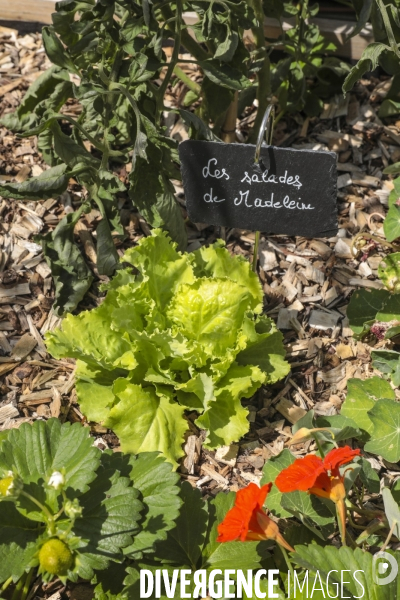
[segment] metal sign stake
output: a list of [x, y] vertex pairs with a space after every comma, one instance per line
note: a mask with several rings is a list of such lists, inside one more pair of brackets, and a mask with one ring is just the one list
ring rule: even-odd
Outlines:
[[[275, 116], [275, 105], [270, 104], [267, 108], [263, 118], [258, 136], [255, 151], [254, 162], [257, 166], [260, 161], [260, 155], [264, 137], [265, 134], [267, 146], [272, 144]], [[255, 231], [255, 239], [253, 257], [252, 270], [256, 273], [259, 248], [260, 236], [261, 231]]]

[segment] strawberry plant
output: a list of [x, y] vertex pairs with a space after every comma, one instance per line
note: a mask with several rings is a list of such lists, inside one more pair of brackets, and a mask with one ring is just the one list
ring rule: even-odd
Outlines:
[[[202, 499], [200, 491], [192, 488], [189, 483], [184, 482], [181, 487], [180, 495], [182, 506], [174, 528], [168, 532], [167, 539], [156, 544], [156, 552], [151, 557], [147, 557], [119, 572], [115, 571], [114, 579], [111, 575], [112, 570], [101, 580], [95, 590], [97, 600], [109, 600], [116, 597], [121, 600], [140, 597], [140, 570], [145, 569], [152, 572], [156, 569], [163, 569], [168, 575], [174, 590], [169, 597], [180, 599], [180, 586], [181, 572], [177, 573], [177, 578], [173, 578], [173, 570], [185, 570], [192, 573], [197, 570], [204, 570], [207, 576], [212, 570], [221, 569], [221, 575], [216, 578], [223, 581], [225, 569], [245, 570], [250, 569], [255, 573], [262, 567], [265, 559], [270, 560], [270, 550], [273, 542], [255, 538], [243, 543], [237, 539], [221, 543], [219, 539], [220, 524], [234, 508], [236, 494], [220, 492], [214, 498]], [[194, 594], [193, 578], [187, 588], [187, 593]], [[165, 584], [161, 584], [161, 598], [166, 598]], [[156, 597], [154, 592], [149, 598]], [[255, 489], [259, 488], [253, 483]]]
[[32, 425], [22, 424], [19, 430], [10, 430], [0, 445], [0, 586], [3, 593], [10, 584], [15, 584], [15, 598], [27, 596], [32, 578], [36, 573], [46, 583], [56, 576], [63, 581], [91, 580], [100, 571], [107, 569], [111, 563], [124, 561], [127, 555], [132, 559], [139, 559], [154, 552], [154, 542], [165, 539], [179, 513], [180, 502], [176, 476], [171, 469], [157, 454], [146, 453], [139, 456], [126, 456], [108, 451], [102, 452], [94, 446], [88, 430], [80, 425], [61, 424], [57, 419], [51, 419], [47, 422], [37, 421]]
[[289, 372], [281, 335], [271, 319], [262, 314], [262, 291], [258, 278], [244, 258], [231, 256], [220, 242], [188, 254], [179, 253], [164, 232], [154, 230], [152, 236], [143, 239], [138, 246], [127, 251], [122, 260], [121, 268], [108, 287], [108, 293], [100, 307], [77, 316], [67, 315], [60, 329], [47, 334], [48, 351], [55, 357], [73, 357], [77, 359], [77, 391], [81, 410], [89, 420], [103, 423], [119, 436], [123, 450], [127, 452], [159, 451], [174, 464], [183, 455], [182, 444], [187, 427], [186, 413], [197, 412], [196, 426], [207, 431], [206, 446], [212, 448], [237, 440], [249, 430], [248, 411], [241, 405], [241, 399], [251, 397], [262, 384], [276, 382]]

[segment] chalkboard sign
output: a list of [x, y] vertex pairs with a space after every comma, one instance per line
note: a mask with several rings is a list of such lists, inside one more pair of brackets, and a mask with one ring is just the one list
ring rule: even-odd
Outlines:
[[262, 147], [259, 164], [254, 163], [255, 145], [250, 145], [188, 140], [180, 143], [179, 150], [188, 215], [191, 221], [279, 234], [296, 235], [308, 237], [329, 237], [337, 234], [337, 177], [335, 153], [305, 150], [298, 150], [268, 146]]

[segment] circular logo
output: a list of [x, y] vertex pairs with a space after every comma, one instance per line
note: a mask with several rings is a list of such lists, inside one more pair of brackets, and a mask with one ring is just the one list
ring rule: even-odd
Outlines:
[[398, 572], [398, 564], [396, 558], [389, 553], [380, 551], [373, 556], [372, 571], [373, 580], [375, 584], [381, 585], [385, 585], [389, 584], [394, 581], [397, 576]]

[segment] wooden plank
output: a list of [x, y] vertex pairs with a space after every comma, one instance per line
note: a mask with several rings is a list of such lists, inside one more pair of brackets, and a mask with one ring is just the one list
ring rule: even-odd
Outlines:
[[13, 0], [11, 3], [10, 0], [0, 0], [0, 19], [6, 21], [6, 20], [26, 22], [36, 22], [46, 24], [52, 23], [51, 14], [55, 9], [55, 0]]
[[[355, 60], [359, 60], [367, 45], [374, 41], [372, 26], [368, 23], [359, 34], [353, 38], [347, 39], [356, 24], [355, 21], [349, 20], [330, 19], [318, 17], [312, 20], [320, 29], [321, 33], [325, 36], [327, 40], [334, 43], [338, 48], [337, 53], [339, 56]], [[277, 39], [281, 34], [282, 30], [278, 20], [267, 18], [264, 24], [264, 30], [266, 38]], [[186, 24], [192, 25], [198, 21], [196, 13], [190, 12], [184, 14]], [[282, 24], [284, 31], [287, 31], [295, 25], [294, 19], [285, 19]], [[246, 34], [251, 38], [251, 32], [247, 30]]]
[[[367, 24], [359, 34], [353, 38], [347, 39], [355, 25], [355, 21], [347, 21], [336, 19], [329, 19], [317, 17], [311, 21], [319, 27], [321, 32], [327, 40], [334, 43], [338, 47], [337, 55], [355, 60], [359, 60], [367, 45], [374, 41], [372, 28], [371, 24]], [[281, 28], [279, 22], [274, 19], [266, 19], [264, 28], [266, 37], [276, 39], [281, 35]], [[284, 31], [291, 29], [295, 24], [294, 20], [286, 19], [283, 23], [283, 27]]]
[[[319, 18], [312, 19], [318, 25], [321, 31], [329, 41], [334, 42], [338, 47], [338, 55], [355, 60], [359, 60], [366, 46], [373, 41], [372, 27], [369, 23], [358, 35], [351, 39], [347, 39], [355, 24], [354, 22], [335, 19]], [[12, 0], [0, 0], [0, 20], [6, 20], [32, 22], [37, 22], [46, 24], [51, 23], [51, 14], [55, 9], [55, 0]], [[281, 33], [280, 23], [274, 19], [265, 19], [265, 34], [267, 38], [277, 39]], [[197, 13], [189, 12], [184, 15], [186, 24], [191, 25], [197, 21]], [[288, 19], [283, 22], [283, 29], [287, 30], [293, 27], [294, 21]]]

